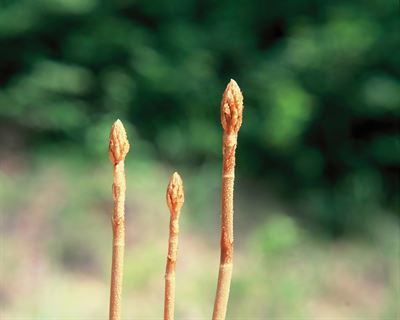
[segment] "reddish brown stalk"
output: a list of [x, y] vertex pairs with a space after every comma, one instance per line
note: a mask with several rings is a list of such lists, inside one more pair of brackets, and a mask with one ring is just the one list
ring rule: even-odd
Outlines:
[[111, 280], [110, 297], [109, 320], [119, 320], [121, 317], [121, 302], [123, 271], [123, 266], [125, 239], [125, 226], [124, 222], [125, 216], [125, 202], [126, 182], [124, 168], [124, 163], [125, 157], [128, 152], [130, 147], [125, 130], [121, 121], [117, 120], [113, 125], [110, 133], [109, 152], [109, 156], [113, 166], [113, 180], [112, 191], [114, 203], [112, 218], [113, 242]]
[[180, 212], [184, 202], [184, 195], [183, 186], [181, 178], [177, 172], [175, 172], [172, 177], [168, 186], [166, 196], [167, 202], [170, 212], [169, 238], [168, 247], [168, 253], [166, 266], [165, 283], [164, 320], [174, 320], [175, 289], [175, 269], [177, 254], [179, 227], [179, 220]]
[[222, 203], [221, 226], [221, 244], [220, 263], [218, 281], [212, 320], [221, 320], [225, 319], [229, 295], [233, 264], [233, 200], [235, 165], [235, 153], [237, 145], [237, 136], [242, 122], [243, 104], [243, 97], [240, 89], [236, 82], [231, 79], [224, 92], [221, 104], [221, 121], [223, 129], [223, 159], [222, 182]]

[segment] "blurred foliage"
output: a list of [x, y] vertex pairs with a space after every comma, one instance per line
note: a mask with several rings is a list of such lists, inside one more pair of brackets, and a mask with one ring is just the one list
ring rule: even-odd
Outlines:
[[94, 158], [104, 151], [104, 144], [111, 122], [118, 117], [124, 120], [143, 157], [156, 158], [179, 165], [195, 167], [209, 162], [217, 165], [220, 149], [219, 101], [225, 85], [231, 77], [237, 80], [245, 95], [245, 119], [239, 140], [238, 177], [262, 180], [287, 201], [300, 208], [297, 212], [311, 222], [337, 235], [354, 228], [378, 212], [377, 207], [392, 209], [399, 206], [398, 193], [400, 86], [399, 29], [398, 8], [394, 2], [369, 0], [362, 3], [339, 1], [285, 0], [273, 3], [262, 1], [139, 1], [123, 0], [107, 3], [96, 0], [3, 0], [0, 4], [0, 122], [2, 129], [1, 142], [10, 148], [26, 148], [31, 154], [50, 146], [58, 148], [75, 145], [77, 152], [85, 152]]

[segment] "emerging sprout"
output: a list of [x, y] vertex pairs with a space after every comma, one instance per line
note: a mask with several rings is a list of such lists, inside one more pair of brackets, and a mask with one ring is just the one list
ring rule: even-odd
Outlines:
[[121, 121], [118, 119], [112, 126], [110, 133], [109, 148], [109, 157], [111, 161], [114, 165], [123, 160], [128, 152], [130, 147], [125, 129]]
[[222, 126], [224, 130], [227, 134], [237, 134], [239, 130], [242, 123], [243, 105], [243, 96], [239, 87], [237, 83], [232, 79], [231, 79], [226, 88], [223, 95], [221, 103], [221, 120]]
[[167, 203], [169, 208], [172, 215], [177, 214], [180, 210], [184, 202], [183, 184], [180, 176], [176, 171], [172, 176], [167, 189], [167, 195], [166, 193]]

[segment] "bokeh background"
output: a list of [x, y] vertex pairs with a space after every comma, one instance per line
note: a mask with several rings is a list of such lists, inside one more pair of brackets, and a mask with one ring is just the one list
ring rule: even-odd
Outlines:
[[165, 262], [169, 216], [165, 202], [165, 191], [170, 176], [176, 169], [183, 176], [187, 198], [181, 217], [181, 233], [177, 272], [177, 295], [176, 314], [178, 319], [210, 319], [219, 264], [219, 237], [221, 150], [220, 97], [230, 77], [239, 82], [245, 97], [244, 122], [239, 136], [235, 197], [235, 262], [228, 319], [354, 319], [389, 320], [400, 319], [400, 251], [399, 204], [400, 26], [398, 2], [371, 0], [356, 2], [326, 0], [236, 1], [147, 1], [121, 0], [110, 2], [94, 0], [1, 0], [0, 11], [0, 319], [107, 319], [111, 250], [112, 169], [107, 154], [109, 128], [118, 117], [125, 123], [132, 146], [127, 159], [127, 240], [122, 319], [158, 319], [162, 317]]

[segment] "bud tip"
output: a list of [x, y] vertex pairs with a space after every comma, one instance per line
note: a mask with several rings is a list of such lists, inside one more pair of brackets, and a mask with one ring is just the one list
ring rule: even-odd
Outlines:
[[122, 120], [117, 119], [113, 124], [111, 128], [110, 134], [109, 149], [109, 156], [111, 161], [115, 166], [119, 162], [125, 159], [125, 157], [129, 150], [130, 146], [127, 137], [126, 131], [121, 121]]
[[182, 180], [180, 176], [177, 172], [174, 172], [169, 183], [167, 190], [167, 196], [166, 194], [167, 202], [168, 206], [171, 212], [171, 214], [175, 214], [178, 213], [182, 206], [184, 202], [184, 195], [183, 184]]
[[221, 103], [221, 122], [224, 129], [226, 133], [231, 134], [236, 134], [239, 130], [242, 123], [243, 105], [243, 96], [241, 91], [238, 85], [235, 80], [231, 79], [227, 86], [224, 92]]

